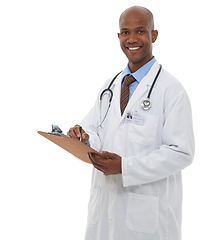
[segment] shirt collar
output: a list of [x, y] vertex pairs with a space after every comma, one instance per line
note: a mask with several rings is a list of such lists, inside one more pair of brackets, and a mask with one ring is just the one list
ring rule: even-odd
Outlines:
[[123, 72], [123, 79], [126, 75], [130, 74], [128, 75], [132, 75], [140, 84], [140, 82], [148, 73], [153, 65], [156, 61], [155, 57], [153, 57], [153, 58], [139, 69], [136, 72], [132, 73], [131, 72], [129, 67], [127, 63], [127, 65], [124, 71]]

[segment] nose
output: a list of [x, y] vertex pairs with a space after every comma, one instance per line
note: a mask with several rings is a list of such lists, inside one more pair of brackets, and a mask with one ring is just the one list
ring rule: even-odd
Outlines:
[[131, 43], [136, 43], [138, 41], [137, 36], [135, 33], [130, 33], [130, 34], [128, 38], [127, 42], [133, 44]]

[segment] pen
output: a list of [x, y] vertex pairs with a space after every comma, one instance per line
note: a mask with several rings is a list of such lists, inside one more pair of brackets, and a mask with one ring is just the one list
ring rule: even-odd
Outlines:
[[81, 126], [79, 127], [80, 135], [81, 135], [79, 141], [82, 141], [82, 127]]

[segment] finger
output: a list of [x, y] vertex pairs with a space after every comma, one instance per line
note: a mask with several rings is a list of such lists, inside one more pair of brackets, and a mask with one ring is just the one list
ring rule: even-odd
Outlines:
[[87, 142], [88, 144], [89, 139], [89, 135], [88, 134], [84, 132], [82, 135], [82, 142], [86, 144]]
[[80, 139], [81, 137], [82, 142], [87, 143], [89, 139], [89, 135], [85, 132], [81, 126], [77, 125], [75, 127], [75, 133], [78, 139]]
[[88, 155], [92, 163], [97, 166], [102, 166], [102, 162], [99, 163], [99, 161], [97, 155], [97, 154], [92, 153], [88, 153]]
[[105, 151], [101, 151], [99, 152], [100, 156], [107, 158], [113, 159], [116, 155], [116, 154]]
[[[82, 137], [81, 136], [80, 130], [80, 126], [79, 125], [75, 125], [74, 130], [75, 134], [77, 137], [78, 138]], [[83, 128], [82, 131], [83, 133]]]
[[88, 142], [89, 136], [86, 132], [85, 132], [81, 126], [77, 125], [76, 125], [74, 130], [77, 137], [78, 138], [80, 139], [81, 136], [83, 142], [86, 142], [84, 141], [83, 140], [87, 139]]
[[94, 159], [96, 157], [92, 157], [92, 154], [90, 153], [88, 153], [88, 155], [94, 167], [100, 171], [104, 173], [105, 173], [105, 170], [103, 166], [96, 163]]
[[80, 137], [80, 133], [79, 128], [81, 126], [77, 125], [73, 126], [75, 127], [70, 128], [70, 129], [67, 134], [71, 137], [74, 138], [75, 138], [75, 139]]
[[72, 138], [76, 139], [77, 137], [75, 132], [73, 128], [70, 128], [68, 132], [67, 131], [67, 135], [68, 135]]
[[108, 160], [106, 158], [96, 153], [91, 153], [93, 152], [89, 153], [91, 158], [93, 161], [94, 162], [97, 164], [102, 166], [106, 164], [106, 160]]
[[87, 138], [88, 134], [86, 134], [86, 133], [82, 128], [82, 133], [81, 137], [82, 135], [82, 140], [85, 140]]
[[108, 174], [104, 171], [106, 170], [101, 167], [96, 165], [93, 165], [96, 169], [104, 173], [104, 175], [106, 175]]

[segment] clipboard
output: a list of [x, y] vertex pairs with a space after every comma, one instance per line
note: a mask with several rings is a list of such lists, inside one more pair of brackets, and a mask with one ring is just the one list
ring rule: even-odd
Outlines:
[[82, 142], [76, 139], [74, 139], [65, 135], [56, 135], [51, 133], [41, 132], [43, 131], [38, 131], [38, 133], [44, 137], [62, 148], [72, 154], [76, 157], [85, 162], [91, 164], [91, 162], [89, 158], [88, 153], [92, 153], [99, 156], [98, 157], [104, 158], [101, 156], [100, 156], [98, 152], [93, 149]]

